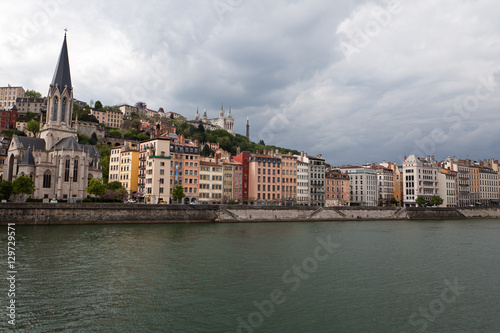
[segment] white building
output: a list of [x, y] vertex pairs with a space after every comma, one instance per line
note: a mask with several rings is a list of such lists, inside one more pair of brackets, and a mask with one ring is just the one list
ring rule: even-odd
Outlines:
[[394, 174], [392, 169], [381, 166], [377, 166], [375, 169], [377, 174], [377, 178], [378, 194], [379, 205], [389, 205], [391, 200], [395, 198], [394, 191]]
[[457, 172], [446, 169], [442, 169], [438, 175], [438, 195], [443, 199], [443, 203], [441, 207], [457, 207]]
[[497, 200], [500, 198], [499, 187], [499, 177], [498, 173], [494, 170], [490, 168], [484, 167], [479, 168], [480, 184], [480, 202], [483, 204], [490, 204], [492, 200]]
[[350, 198], [351, 206], [378, 206], [378, 198], [377, 173], [375, 169], [359, 167], [349, 166], [340, 168], [341, 172], [349, 174], [350, 194]]
[[416, 205], [415, 201], [418, 196], [422, 196], [429, 202], [432, 196], [439, 195], [438, 190], [438, 175], [441, 169], [440, 168], [434, 157], [428, 156], [424, 159], [422, 158], [418, 158], [414, 155], [410, 155], [403, 163], [403, 184], [404, 202], [405, 206], [414, 206]]
[[325, 161], [320, 154], [316, 157], [309, 156], [309, 177], [310, 205], [317, 206], [324, 206], [325, 202], [325, 173], [326, 175]]
[[304, 205], [309, 205], [310, 196], [309, 185], [309, 177], [310, 173], [309, 168], [309, 158], [302, 151], [300, 155], [294, 155], [297, 159], [297, 204]]
[[158, 138], [141, 142], [139, 146], [139, 179], [138, 186], [139, 192], [144, 193], [145, 202], [153, 204], [162, 203], [170, 203], [170, 181], [171, 167], [170, 140], [167, 138]]

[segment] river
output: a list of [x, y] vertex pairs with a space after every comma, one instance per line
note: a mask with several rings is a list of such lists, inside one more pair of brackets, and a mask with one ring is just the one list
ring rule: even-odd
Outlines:
[[[16, 326], [9, 325], [6, 313], [8, 282], [0, 284], [2, 306], [0, 331], [31, 332], [375, 332], [471, 332], [500, 332], [500, 220], [471, 220], [421, 221], [376, 221], [307, 223], [103, 225], [51, 226], [16, 226]], [[1, 266], [5, 275], [7, 271], [7, 230], [0, 235], [3, 250]]]

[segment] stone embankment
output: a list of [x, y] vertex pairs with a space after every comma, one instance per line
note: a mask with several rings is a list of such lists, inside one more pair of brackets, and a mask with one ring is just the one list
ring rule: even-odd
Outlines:
[[66, 204], [62, 203], [54, 204], [28, 203], [23, 204], [9, 203], [1, 203], [0, 208], [0, 224], [4, 225], [10, 223], [33, 225], [78, 224], [135, 223], [199, 223], [266, 222], [319, 221], [387, 220], [455, 219], [478, 218], [500, 218], [500, 207], [435, 208], [406, 208], [384, 207], [335, 207], [323, 208], [300, 206], [296, 207], [270, 206], [263, 207], [223, 205], [219, 206], [201, 205], [154, 205], [132, 204]]

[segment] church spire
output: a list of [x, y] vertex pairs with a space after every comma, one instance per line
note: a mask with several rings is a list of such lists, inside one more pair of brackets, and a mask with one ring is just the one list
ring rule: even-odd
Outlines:
[[66, 37], [66, 29], [63, 43], [61, 51], [53, 78], [51, 85], [52, 89], [56, 89], [57, 86], [61, 94], [64, 89], [66, 85], [69, 93], [70, 90], [71, 92], [72, 86], [70, 72], [69, 60], [68, 53]]

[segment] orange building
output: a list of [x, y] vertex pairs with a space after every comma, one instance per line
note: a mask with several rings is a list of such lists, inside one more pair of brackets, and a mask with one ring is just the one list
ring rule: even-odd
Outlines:
[[170, 135], [170, 153], [171, 159], [170, 186], [171, 190], [178, 184], [183, 186], [185, 195], [184, 202], [185, 203], [198, 201], [199, 187], [200, 154], [199, 149], [191, 140], [184, 139], [183, 135]]
[[249, 162], [249, 201], [254, 201], [258, 203], [271, 202], [280, 202], [282, 198], [281, 180], [282, 176], [281, 174], [282, 162], [281, 158], [269, 156], [270, 155], [251, 155]]
[[297, 158], [290, 153], [285, 155], [283, 154], [278, 155], [281, 159], [282, 163], [281, 164], [281, 190], [281, 195], [282, 201], [290, 203], [296, 203], [297, 199]]
[[337, 171], [327, 172], [325, 176], [325, 207], [340, 206], [349, 206], [350, 198], [350, 181], [348, 175]]

